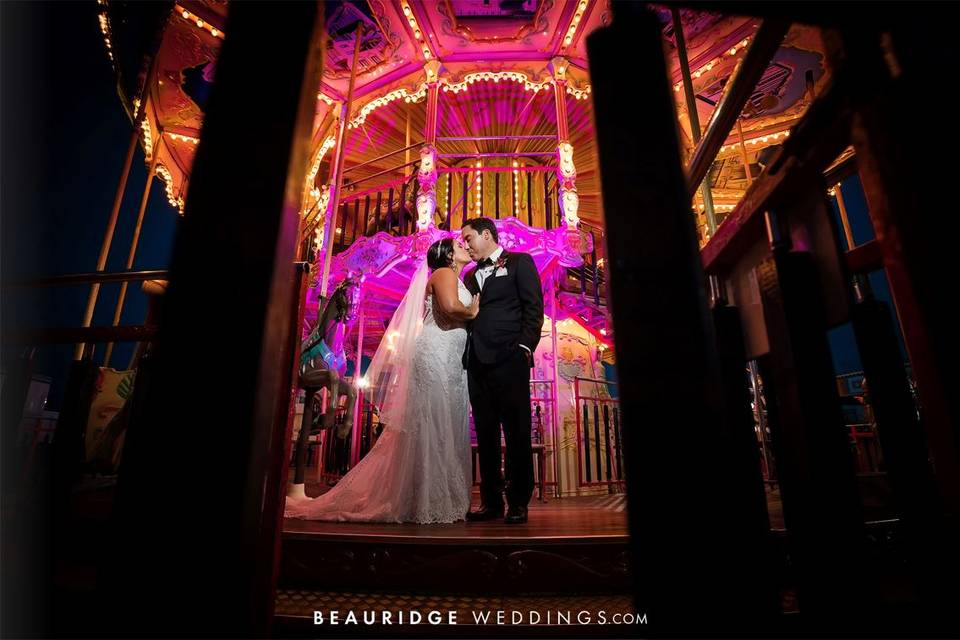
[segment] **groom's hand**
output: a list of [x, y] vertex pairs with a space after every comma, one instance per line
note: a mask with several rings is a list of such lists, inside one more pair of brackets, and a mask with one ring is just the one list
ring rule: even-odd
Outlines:
[[525, 359], [527, 363], [528, 367], [533, 367], [533, 356], [530, 350], [523, 345], [518, 345], [517, 348], [523, 352]]

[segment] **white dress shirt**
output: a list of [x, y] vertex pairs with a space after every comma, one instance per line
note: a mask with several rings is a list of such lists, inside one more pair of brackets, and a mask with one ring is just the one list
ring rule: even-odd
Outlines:
[[[476, 275], [479, 288], [482, 290], [486, 278], [490, 276], [494, 269], [494, 264], [491, 264], [478, 270]], [[498, 246], [490, 255], [489, 257], [492, 263], [496, 263], [503, 251], [502, 247]]]

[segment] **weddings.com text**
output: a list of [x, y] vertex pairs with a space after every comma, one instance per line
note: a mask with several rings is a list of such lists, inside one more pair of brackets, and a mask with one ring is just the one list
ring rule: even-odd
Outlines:
[[313, 620], [315, 625], [455, 625], [460, 624], [493, 625], [589, 625], [593, 624], [602, 625], [609, 624], [620, 625], [647, 624], [647, 615], [630, 612], [618, 612], [575, 610], [530, 611], [494, 610], [470, 611], [467, 619], [463, 620], [462, 612], [454, 610], [432, 610], [424, 612], [417, 610], [403, 611], [371, 610], [353, 611], [329, 610], [331, 611], [314, 611]]

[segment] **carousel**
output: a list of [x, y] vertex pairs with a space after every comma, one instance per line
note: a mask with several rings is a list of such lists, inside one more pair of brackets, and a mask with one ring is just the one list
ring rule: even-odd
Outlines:
[[[303, 190], [302, 243], [313, 268], [303, 307], [303, 338], [330, 330], [336, 370], [346, 383], [335, 390], [339, 400], [308, 408], [308, 418], [336, 407], [337, 441], [310, 435], [311, 461], [319, 480], [332, 481], [359, 460], [375, 439], [377, 408], [363, 402], [363, 373], [395, 309], [426, 246], [440, 237], [457, 237], [465, 219], [482, 215], [495, 219], [505, 249], [532, 254], [543, 282], [546, 318], [534, 368], [535, 438], [544, 448], [543, 485], [552, 497], [606, 494], [622, 488], [613, 332], [606, 305], [603, 205], [599, 189], [585, 36], [611, 21], [610, 3], [529, 1], [517, 3], [461, 2], [336, 2], [328, 5], [323, 81], [317, 92], [312, 155]], [[137, 111], [145, 159], [163, 183], [170, 204], [182, 212], [194, 153], [202, 135], [203, 106], [214, 81], [218, 50], [226, 37], [227, 4], [215, 2], [182, 2], [174, 7]], [[777, 51], [692, 204], [704, 244], [740, 200], [774, 146], [783, 141], [827, 78], [818, 31], [794, 26]], [[677, 120], [686, 152], [692, 151], [757, 30], [759, 21], [694, 11], [660, 11], [677, 99]], [[332, 327], [322, 313], [330, 296], [349, 284], [349, 311]], [[104, 10], [103, 30], [109, 44], [109, 12]]]
[[[291, 598], [297, 589], [390, 588], [485, 590], [509, 574], [517, 591], [541, 590], [548, 582], [555, 593], [622, 592], [629, 582], [622, 440], [631, 427], [621, 420], [606, 277], [605, 212], [601, 195], [586, 36], [612, 21], [610, 0], [437, 1], [363, 0], [327, 2], [322, 82], [317, 88], [309, 161], [302, 190], [300, 257], [307, 264], [296, 321], [304, 354], [323, 343], [324, 384], [300, 390], [294, 426], [289, 492], [316, 495], [333, 485], [369, 451], [379, 435], [378, 408], [365, 397], [367, 367], [375, 350], [395, 338], [384, 332], [427, 247], [438, 238], [458, 237], [465, 221], [481, 215], [494, 219], [504, 248], [533, 256], [543, 287], [545, 320], [531, 378], [536, 486], [529, 525], [513, 529], [496, 524], [443, 526], [361, 525], [291, 521], [284, 523], [278, 614], [299, 621], [309, 605]], [[165, 23], [156, 56], [143, 77], [142, 91], [128, 103], [151, 176], [160, 177], [170, 205], [183, 213], [194, 156], [203, 135], [204, 107], [215, 81], [218, 53], [230, 34], [227, 2], [180, 0]], [[818, 29], [795, 25], [788, 31], [691, 203], [702, 246], [711, 239], [824, 85], [828, 76]], [[691, 156], [758, 32], [759, 20], [692, 10], [660, 8], [660, 15], [684, 158]], [[101, 28], [112, 60], [111, 6], [102, 0]], [[678, 432], [675, 454], [682, 468], [683, 434]], [[464, 570], [478, 577], [466, 588], [458, 578]], [[623, 85], [631, 84], [630, 60], [621, 69]]]

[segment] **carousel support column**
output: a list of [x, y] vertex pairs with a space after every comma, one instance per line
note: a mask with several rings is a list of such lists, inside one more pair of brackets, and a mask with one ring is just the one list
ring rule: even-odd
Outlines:
[[[441, 68], [440, 62], [436, 60], [431, 60], [424, 65], [424, 69], [427, 86], [427, 96], [426, 117], [424, 137], [425, 144], [430, 145], [434, 145], [436, 140], [438, 125], [439, 87], [439, 75]], [[409, 140], [407, 144], [409, 147]]]
[[408, 104], [405, 110], [406, 112], [405, 135], [404, 167], [403, 171], [404, 177], [408, 177], [410, 158], [411, 136], [411, 111], [412, 107]]
[[[741, 632], [760, 626], [759, 602], [749, 597], [760, 578], [740, 568], [758, 566], [757, 550], [747, 544], [750, 524], [725, 517], [732, 484], [725, 462], [716, 454], [726, 445], [717, 421], [724, 414], [719, 359], [705, 293], [703, 269], [674, 119], [673, 98], [666, 77], [661, 27], [657, 16], [640, 3], [613, 3], [614, 21], [587, 37], [592, 80], [601, 185], [606, 210], [623, 213], [606, 217], [610, 294], [624, 431], [628, 508], [636, 606], [649, 614], [649, 635], [697, 635], [721, 619], [725, 628]], [[637, 103], [622, 98], [622, 61], [632, 60], [632, 83], [652, 89]], [[676, 448], [675, 429], [683, 425], [686, 461], [682, 472], [665, 452]], [[695, 620], [689, 616], [689, 601], [705, 591], [712, 595], [697, 602], [704, 610]], [[704, 537], [702, 522], [724, 522]], [[698, 510], [689, 509], [690, 495], [698, 495]]]
[[436, 150], [435, 145], [437, 130], [439, 90], [439, 75], [441, 64], [436, 60], [431, 60], [424, 65], [424, 70], [427, 86], [426, 122], [424, 136], [425, 144], [420, 151], [421, 160], [418, 172], [418, 184], [419, 188], [416, 199], [416, 206], [418, 214], [417, 231], [422, 232], [434, 225], [437, 206], [436, 184], [438, 179]]
[[333, 168], [332, 195], [326, 216], [324, 236], [326, 240], [323, 267], [321, 274], [321, 290], [320, 295], [325, 298], [327, 294], [335, 235], [334, 221], [340, 205], [343, 177], [343, 162], [345, 151], [346, 132], [354, 95], [360, 46], [363, 33], [363, 23], [359, 22], [356, 29], [354, 53], [346, 103], [342, 105], [336, 141], [337, 151]]
[[576, 187], [576, 170], [573, 158], [574, 149], [569, 140], [569, 136], [566, 103], [566, 86], [567, 80], [566, 73], [569, 66], [569, 61], [562, 57], [556, 57], [549, 63], [548, 67], [553, 77], [558, 139], [557, 154], [558, 202], [568, 230], [575, 230], [579, 225], [578, 209], [579, 205], [579, 199]]
[[[678, 8], [672, 8], [673, 23], [681, 72], [687, 110], [694, 147], [698, 144], [701, 138], [701, 132], [699, 118], [689, 65], [682, 23]], [[716, 232], [716, 223], [714, 207], [710, 188], [708, 174], [701, 186], [701, 192], [708, 229], [711, 236]]]
[[351, 410], [354, 416], [352, 437], [351, 468], [359, 462], [360, 457], [364, 424], [362, 419], [363, 415], [363, 401], [364, 389], [361, 382], [362, 376], [362, 364], [365, 316], [363, 302], [363, 277], [361, 276], [359, 297], [358, 337], [353, 379], [346, 384], [352, 384], [356, 395], [354, 406]]
[[555, 498], [562, 498], [562, 488], [560, 470], [561, 439], [560, 432], [562, 426], [560, 412], [559, 387], [560, 382], [559, 371], [559, 356], [557, 324], [559, 320], [557, 299], [559, 292], [558, 282], [559, 274], [563, 271], [559, 269], [550, 279], [551, 321], [552, 375], [553, 379], [552, 390], [552, 416], [551, 427], [552, 431], [553, 461], [554, 478], [556, 483], [555, 488]]
[[[139, 119], [134, 125], [114, 199], [98, 258], [96, 271], [104, 271], [114, 235], [121, 205], [139, 138]], [[93, 315], [100, 289], [100, 283], [93, 283], [91, 287], [81, 327], [87, 327], [91, 326]], [[74, 356], [75, 361], [81, 360], [86, 344], [81, 343], [76, 345]]]
[[[424, 65], [424, 71], [428, 88], [427, 99], [426, 125], [424, 134], [425, 144], [420, 150], [420, 160], [417, 178], [419, 187], [416, 196], [415, 202], [418, 216], [417, 225], [417, 232], [423, 232], [433, 226], [437, 207], [436, 185], [438, 178], [437, 165], [437, 153], [435, 147], [439, 90], [439, 77], [440, 65], [439, 61], [431, 60]], [[408, 120], [408, 137], [409, 135], [409, 118]]]
[[737, 120], [737, 125], [739, 141], [738, 145], [741, 155], [741, 160], [743, 164], [748, 187], [752, 184], [754, 179], [745, 146], [745, 141], [742, 126], [742, 119], [738, 117]]
[[[279, 567], [280, 535], [292, 429], [292, 390], [291, 313], [297, 293], [296, 263], [302, 190], [308, 163], [311, 126], [324, 59], [322, 2], [271, 5], [271, 16], [286, 26], [281, 30], [263, 30], [263, 5], [241, 2], [230, 10], [230, 35], [218, 58], [217, 81], [205, 114], [203, 139], [197, 150], [191, 187], [173, 252], [162, 325], [154, 346], [151, 382], [146, 388], [139, 420], [128, 427], [114, 505], [108, 567], [102, 567], [105, 635], [130, 636], [143, 630], [143, 602], [162, 601], [177, 592], [177, 606], [150, 621], [155, 634], [173, 637], [188, 628], [197, 636], [269, 636]], [[210, 281], [210, 248], [226, 246], [234, 251], [230, 277]], [[271, 100], [262, 103], [249, 100], [249, 77], [271, 77]], [[158, 518], [156, 504], [177, 504], [177, 514]], [[184, 367], [200, 353], [217, 367]], [[256, 120], [259, 136], [236, 135]], [[231, 322], [222, 323], [224, 300], [231, 305]], [[218, 326], [217, 340], [196, 327]], [[237, 157], [257, 157], [257, 163], [236, 163]], [[188, 424], [209, 425], [208, 429], [185, 429]], [[230, 611], [232, 615], [214, 616], [210, 611]]]
[[[144, 218], [146, 208], [149, 200], [150, 192], [155, 173], [160, 145], [160, 140], [163, 135], [160, 131], [158, 139], [154, 146], [143, 193], [133, 236], [125, 267], [126, 271], [132, 269]], [[119, 296], [116, 304], [112, 326], [118, 326], [121, 316], [129, 283], [125, 280], [121, 285]], [[106, 345], [103, 367], [109, 367], [114, 345], [113, 341]]]
[[416, 232], [422, 233], [433, 227], [437, 205], [436, 186], [438, 175], [436, 164], [436, 148], [429, 144], [420, 149], [420, 162], [417, 177], [419, 189], [415, 200], [418, 217]]

